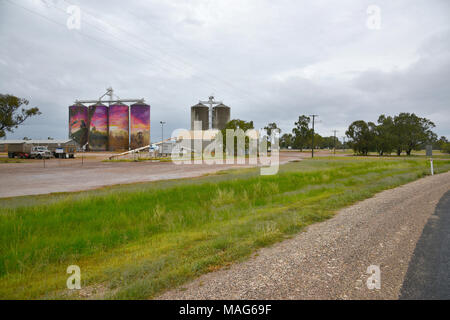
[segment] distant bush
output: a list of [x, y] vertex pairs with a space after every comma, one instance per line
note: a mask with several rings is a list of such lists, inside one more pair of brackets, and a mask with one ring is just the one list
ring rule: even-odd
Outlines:
[[445, 153], [449, 153], [450, 155], [450, 142], [448, 143], [443, 144], [442, 149], [441, 151]]

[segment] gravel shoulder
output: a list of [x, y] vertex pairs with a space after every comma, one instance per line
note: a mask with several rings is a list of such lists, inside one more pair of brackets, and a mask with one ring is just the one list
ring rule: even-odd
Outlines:
[[433, 215], [431, 215], [416, 246], [415, 250], [407, 271], [401, 292], [400, 299], [437, 299], [450, 300], [450, 191], [448, 191], [440, 200]]
[[[260, 250], [247, 261], [233, 265], [229, 268], [206, 274], [180, 288], [168, 291], [156, 299], [398, 299], [409, 264], [417, 243], [428, 220], [435, 210], [437, 204], [441, 198], [450, 188], [450, 172], [421, 179], [394, 189], [384, 191], [371, 198], [339, 211], [333, 218], [310, 226], [303, 232], [290, 239]], [[381, 271], [381, 289], [368, 290], [366, 283], [368, 278], [367, 269], [370, 265], [378, 265]]]

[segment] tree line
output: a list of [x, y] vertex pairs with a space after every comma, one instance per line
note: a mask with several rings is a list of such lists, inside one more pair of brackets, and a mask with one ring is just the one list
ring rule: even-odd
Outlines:
[[[292, 130], [293, 134], [283, 134], [280, 138], [280, 148], [286, 148], [299, 149], [301, 150], [311, 148], [312, 144], [312, 131], [309, 127], [311, 119], [303, 114], [295, 124], [295, 128]], [[314, 137], [314, 144], [316, 148], [335, 148], [342, 148], [343, 144], [338, 139], [333, 136], [323, 137], [319, 134], [315, 132]], [[233, 119], [227, 123], [225, 127], [222, 131], [224, 142], [224, 147], [226, 143], [225, 139], [226, 133], [226, 129], [231, 129], [235, 130], [239, 128], [245, 131], [249, 129], [254, 129], [253, 121], [248, 122], [240, 119]], [[272, 132], [277, 129], [282, 131], [274, 121], [263, 128], [267, 134], [267, 138], [271, 136]], [[248, 140], [247, 136], [245, 141], [247, 149], [248, 146]], [[270, 146], [270, 142], [268, 139], [268, 145]]]
[[280, 148], [287, 148], [298, 149], [302, 151], [304, 149], [311, 149], [314, 141], [314, 147], [322, 149], [343, 148], [343, 145], [336, 136], [322, 136], [314, 131], [314, 139], [313, 139], [313, 130], [310, 126], [311, 122], [311, 117], [302, 114], [294, 124], [296, 126], [292, 129], [292, 133], [286, 133], [281, 136], [280, 141]]
[[[436, 134], [431, 130], [436, 126], [431, 120], [420, 117], [413, 113], [401, 113], [395, 116], [380, 115], [376, 123], [359, 120], [352, 122], [345, 133], [349, 141], [344, 145], [334, 136], [322, 136], [311, 129], [311, 117], [302, 114], [295, 123], [291, 133], [286, 133], [280, 136], [280, 148], [286, 148], [299, 149], [299, 150], [315, 148], [326, 149], [349, 147], [359, 154], [366, 155], [370, 152], [376, 152], [380, 155], [387, 155], [394, 152], [398, 155], [405, 151], [408, 156], [414, 150], [424, 149], [426, 145], [431, 144], [434, 148], [450, 154], [450, 143], [444, 135], [438, 139]], [[0, 94], [0, 138], [4, 138], [7, 132], [12, 132], [29, 118], [41, 114], [37, 107], [27, 109], [28, 101], [8, 94]], [[247, 121], [235, 119], [226, 124], [226, 129], [235, 129], [240, 128], [245, 131], [254, 128], [253, 121]], [[273, 130], [278, 129], [277, 123], [273, 122], [264, 127], [269, 137]], [[225, 129], [223, 133], [225, 138]]]
[[[289, 148], [302, 150], [312, 148], [314, 140], [314, 148], [327, 149], [338, 148], [352, 148], [356, 154], [366, 155], [370, 152], [377, 152], [380, 156], [395, 153], [399, 155], [403, 152], [410, 156], [413, 150], [424, 149], [427, 144], [433, 145], [433, 149], [438, 149], [444, 152], [450, 153], [450, 142], [443, 135], [439, 140], [436, 134], [431, 130], [436, 126], [431, 120], [420, 117], [413, 113], [402, 113], [392, 116], [380, 115], [376, 123], [359, 120], [352, 122], [345, 133], [348, 139], [345, 145], [338, 139], [333, 136], [327, 136], [323, 137], [316, 132], [313, 139], [313, 131], [311, 127], [311, 118], [305, 115], [301, 115], [295, 123], [291, 133], [285, 133], [280, 137], [280, 148]], [[273, 126], [277, 124], [268, 124]]]
[[426, 145], [431, 144], [437, 141], [437, 135], [431, 130], [436, 126], [431, 120], [417, 116], [413, 113], [401, 113], [395, 116], [380, 115], [376, 123], [370, 122], [366, 122], [362, 120], [354, 121], [349, 127], [346, 134], [349, 139], [349, 144], [354, 151], [359, 154], [366, 155], [370, 152], [377, 152], [380, 156], [390, 154], [394, 152], [399, 156], [404, 151], [409, 156], [413, 150], [417, 150], [424, 149]]

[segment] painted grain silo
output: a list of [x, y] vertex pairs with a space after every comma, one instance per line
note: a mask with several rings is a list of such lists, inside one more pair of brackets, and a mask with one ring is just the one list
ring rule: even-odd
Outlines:
[[220, 104], [212, 108], [212, 128], [215, 129], [221, 130], [225, 128], [226, 124], [230, 121], [230, 107], [227, 106], [223, 104]]
[[72, 139], [81, 147], [85, 145], [87, 141], [88, 137], [88, 108], [81, 104], [76, 104], [69, 107], [69, 138]]
[[109, 106], [108, 120], [109, 128], [109, 151], [119, 151], [128, 150], [129, 146], [129, 106], [122, 104], [118, 103]]
[[202, 121], [202, 130], [208, 130], [209, 128], [209, 107], [203, 104], [199, 103], [198, 104], [191, 107], [191, 130], [194, 130], [194, 121]]
[[130, 106], [130, 148], [133, 149], [146, 146], [150, 144], [150, 105], [143, 103], [136, 103]]
[[89, 132], [88, 136], [89, 148], [90, 151], [108, 151], [108, 107], [99, 103], [94, 105], [89, 106]]

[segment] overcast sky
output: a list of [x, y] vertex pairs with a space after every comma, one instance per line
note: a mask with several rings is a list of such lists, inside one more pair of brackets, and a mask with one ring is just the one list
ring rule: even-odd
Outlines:
[[[161, 135], [159, 120], [166, 121], [165, 136], [174, 129], [190, 127], [190, 107], [211, 94], [231, 107], [231, 117], [254, 121], [256, 129], [263, 127], [269, 122], [277, 122], [283, 133], [290, 132], [298, 115], [319, 114], [317, 132], [329, 136], [335, 128], [340, 139], [353, 120], [376, 121], [380, 114], [394, 115], [400, 112], [414, 112], [435, 122], [435, 133], [450, 137], [450, 1], [419, 0], [373, 1], [227, 0], [196, 1], [156, 0], [144, 1], [0, 0], [0, 93], [7, 93], [28, 99], [31, 106], [38, 106], [43, 114], [28, 121], [7, 138], [66, 138], [68, 134], [68, 107], [76, 99], [97, 99], [111, 85], [120, 98], [144, 98], [151, 106], [151, 141], [159, 141]], [[67, 28], [67, 7], [77, 4], [81, 11], [80, 30]], [[380, 10], [380, 29], [373, 29], [376, 14], [367, 8], [375, 4]]]

